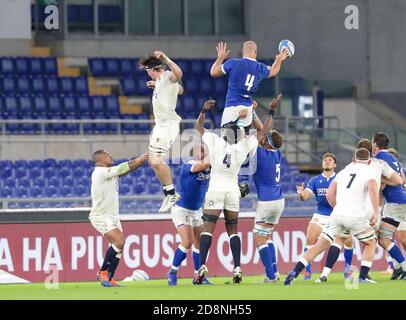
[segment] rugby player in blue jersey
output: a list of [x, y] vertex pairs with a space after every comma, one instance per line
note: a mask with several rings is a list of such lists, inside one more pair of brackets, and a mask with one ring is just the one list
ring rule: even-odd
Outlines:
[[230, 52], [227, 49], [227, 44], [222, 42], [218, 43], [217, 48], [217, 58], [213, 64], [210, 73], [212, 77], [217, 77], [228, 76], [228, 88], [226, 98], [225, 108], [222, 116], [221, 125], [232, 122], [240, 116], [242, 110], [246, 116], [243, 120], [245, 129], [248, 130], [252, 122], [253, 97], [252, 96], [256, 91], [259, 84], [264, 79], [276, 76], [279, 72], [283, 61], [287, 59], [289, 55], [287, 49], [283, 49], [276, 57], [272, 66], [268, 66], [256, 60], [257, 56], [257, 46], [255, 42], [251, 41], [246, 41], [243, 45], [241, 59], [230, 59], [223, 63], [227, 59]]
[[[303, 183], [296, 188], [301, 201], [305, 201], [314, 196], [317, 202], [316, 213], [314, 213], [307, 230], [305, 252], [312, 247], [316, 243], [318, 238], [321, 234], [323, 229], [329, 221], [329, 218], [333, 209], [329, 204], [326, 198], [327, 190], [334, 179], [336, 175], [335, 171], [337, 160], [335, 155], [331, 153], [326, 153], [322, 158], [322, 167], [323, 171], [321, 174], [314, 177], [310, 180], [305, 188]], [[346, 263], [346, 271], [344, 274], [345, 278], [348, 274], [349, 268], [351, 266], [353, 250], [352, 239], [350, 236], [345, 245], [344, 255]], [[312, 272], [310, 262], [306, 267], [304, 274], [304, 280], [310, 280]], [[335, 242], [333, 246], [339, 246]]]
[[271, 130], [273, 122], [274, 113], [283, 95], [280, 94], [271, 102], [270, 107], [269, 116], [263, 124], [253, 110], [253, 125], [258, 131], [258, 139], [259, 145], [257, 148], [257, 167], [254, 176], [254, 182], [256, 187], [258, 199], [254, 226], [253, 231], [256, 246], [265, 269], [266, 278], [262, 282], [267, 283], [277, 282], [278, 277], [275, 247], [274, 247], [271, 236], [274, 229], [278, 223], [284, 209], [285, 201], [281, 189], [281, 161], [282, 155], [279, 149], [283, 144], [283, 138], [279, 132], [275, 130]]
[[[402, 280], [406, 280], [406, 261], [400, 249], [392, 239], [400, 224], [401, 223], [406, 221], [406, 191], [403, 185], [392, 186], [387, 184], [383, 189], [382, 193], [386, 201], [383, 211], [383, 215], [381, 221], [378, 233], [378, 240], [380, 245], [389, 253], [393, 260], [397, 262], [396, 268], [393, 273], [391, 279], [395, 280], [399, 278]], [[387, 134], [382, 132], [377, 132], [372, 139], [373, 151], [375, 158], [385, 161], [391, 168], [397, 172], [403, 184], [402, 168], [401, 164], [393, 155], [388, 152], [389, 138]]]
[[[171, 210], [171, 216], [177, 230], [181, 238], [181, 242], [176, 250], [171, 268], [168, 274], [168, 285], [176, 287], [178, 278], [177, 273], [181, 264], [186, 257], [189, 250], [193, 243], [193, 257], [195, 274], [199, 268], [199, 259], [200, 235], [203, 223], [202, 216], [202, 205], [209, 185], [210, 173], [210, 164], [203, 144], [198, 144], [192, 147], [190, 155], [194, 158], [187, 163], [183, 164], [179, 180], [181, 198]], [[203, 110], [208, 110], [215, 104], [214, 100], [209, 100], [204, 102]], [[202, 285], [210, 283], [205, 276], [202, 281]]]

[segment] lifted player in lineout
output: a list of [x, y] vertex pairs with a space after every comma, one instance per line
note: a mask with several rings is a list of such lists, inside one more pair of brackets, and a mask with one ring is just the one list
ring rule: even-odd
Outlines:
[[95, 167], [91, 177], [92, 183], [91, 187], [92, 207], [89, 218], [93, 227], [105, 237], [111, 245], [107, 250], [105, 256], [103, 263], [97, 275], [98, 280], [100, 280], [102, 286], [106, 287], [119, 286], [114, 279], [114, 274], [120, 260], [125, 240], [119, 216], [118, 179], [126, 174], [135, 170], [144, 164], [148, 157], [147, 153], [138, 158], [115, 166], [113, 159], [109, 153], [105, 150], [99, 150], [93, 153], [93, 160]]
[[252, 122], [253, 97], [252, 96], [256, 91], [258, 86], [262, 80], [275, 76], [279, 73], [282, 62], [288, 58], [289, 54], [287, 49], [283, 49], [276, 57], [272, 66], [268, 66], [256, 60], [257, 54], [257, 46], [255, 42], [251, 41], [246, 41], [243, 45], [241, 59], [230, 59], [223, 64], [224, 60], [228, 58], [230, 51], [227, 50], [227, 44], [222, 42], [218, 43], [217, 48], [217, 58], [213, 64], [210, 73], [212, 77], [221, 77], [226, 75], [229, 77], [225, 108], [222, 115], [221, 126], [225, 124], [233, 121], [239, 117], [242, 110], [245, 116], [242, 120], [247, 131]]
[[[171, 146], [179, 133], [179, 126], [181, 119], [175, 111], [178, 94], [181, 94], [183, 90], [179, 83], [183, 75], [182, 71], [177, 64], [170, 59], [162, 51], [155, 51], [154, 55], [149, 55], [139, 60], [140, 67], [146, 70], [152, 81], [148, 82], [147, 86], [154, 89], [152, 99], [153, 111], [155, 119], [155, 125], [150, 137], [149, 150], [149, 163], [157, 176], [162, 186], [165, 197], [161, 206], [158, 212], [166, 212], [171, 209], [180, 196], [175, 191], [172, 174], [169, 165], [164, 161], [169, 152]], [[164, 70], [166, 64], [170, 70]]]

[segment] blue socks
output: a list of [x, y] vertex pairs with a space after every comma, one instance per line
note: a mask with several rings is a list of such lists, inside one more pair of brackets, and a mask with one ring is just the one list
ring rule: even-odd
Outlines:
[[386, 249], [391, 257], [397, 262], [401, 265], [404, 264], [405, 260], [401, 251], [398, 246], [394, 243], [392, 242]]
[[353, 248], [351, 248], [344, 246], [344, 251], [345, 265], [346, 267], [351, 266], [352, 262], [353, 252]]
[[273, 280], [275, 279], [275, 275], [273, 265], [271, 252], [267, 244], [263, 244], [257, 248], [262, 262], [265, 268], [266, 275], [269, 279]]
[[[306, 265], [306, 271], [307, 273], [311, 273], [312, 272], [311, 269], [311, 265], [310, 263]], [[304, 251], [305, 253], [309, 248], [313, 247], [311, 246], [306, 245]]]
[[273, 270], [275, 274], [276, 273], [278, 272], [277, 266], [277, 262], [276, 253], [275, 247], [272, 240], [268, 240], [267, 243], [269, 249], [271, 254]]
[[185, 258], [186, 258], [188, 249], [184, 248], [180, 243], [177, 249], [176, 249], [170, 273], [177, 273], [179, 267]]

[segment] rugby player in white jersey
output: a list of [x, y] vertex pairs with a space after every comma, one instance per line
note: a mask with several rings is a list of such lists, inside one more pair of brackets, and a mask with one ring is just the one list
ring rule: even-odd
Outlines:
[[[175, 191], [172, 174], [169, 165], [165, 162], [165, 158], [168, 154], [171, 146], [179, 133], [179, 127], [181, 119], [175, 110], [178, 96], [183, 90], [179, 82], [183, 75], [182, 71], [178, 65], [170, 59], [161, 51], [155, 51], [153, 55], [149, 55], [140, 59], [139, 63], [141, 68], [145, 69], [152, 80], [147, 83], [147, 86], [154, 89], [152, 97], [153, 112], [155, 120], [155, 125], [150, 137], [149, 148], [149, 162], [161, 184], [165, 197], [158, 212], [168, 212], [179, 198], [179, 196]], [[166, 65], [171, 70], [166, 70]]]
[[95, 167], [91, 178], [92, 182], [91, 186], [92, 208], [89, 217], [92, 226], [106, 238], [110, 245], [106, 252], [103, 263], [97, 275], [98, 280], [100, 280], [102, 286], [107, 287], [119, 286], [114, 279], [114, 274], [120, 260], [125, 240], [119, 217], [118, 179], [126, 174], [135, 170], [144, 164], [148, 158], [148, 154], [144, 154], [136, 159], [114, 166], [114, 161], [111, 155], [105, 150], [99, 150], [93, 153], [93, 160]]
[[[372, 158], [369, 166], [375, 170], [379, 173], [378, 181], [378, 185], [381, 186], [381, 181], [385, 183], [385, 184], [396, 185], [400, 184], [401, 180], [394, 170], [384, 161], [376, 158]], [[329, 274], [331, 271], [339, 256], [343, 244], [335, 241], [328, 251], [328, 253], [325, 266], [319, 278], [315, 282], [326, 282]], [[356, 149], [364, 148], [368, 150], [372, 155], [372, 144], [370, 140], [366, 139], [362, 139], [358, 141]], [[380, 196], [380, 212], [383, 205], [383, 198], [384, 197]], [[375, 227], [376, 231], [379, 225], [380, 216], [378, 222]], [[350, 270], [346, 270], [348, 274]]]
[[[313, 261], [315, 257], [328, 248], [335, 241], [343, 243], [349, 235], [353, 235], [364, 244], [364, 248], [359, 277], [359, 282], [374, 282], [367, 278], [370, 269], [374, 258], [377, 241], [374, 228], [379, 218], [379, 182], [381, 173], [369, 165], [371, 162], [371, 154], [366, 148], [361, 148], [356, 151], [353, 163], [349, 164], [346, 168], [339, 172], [327, 191], [327, 200], [333, 208], [330, 219], [321, 236], [315, 245], [306, 252], [296, 265], [293, 271], [290, 272], [284, 282], [285, 285], [290, 285], [292, 282], [308, 264]], [[373, 209], [371, 215], [371, 204]]]
[[212, 241], [212, 236], [218, 219], [221, 213], [224, 212], [225, 224], [230, 241], [230, 246], [234, 262], [233, 277], [233, 283], [240, 283], [242, 280], [242, 271], [240, 266], [241, 250], [241, 240], [238, 234], [237, 225], [240, 206], [240, 189], [238, 183], [238, 173], [247, 156], [251, 151], [255, 151], [258, 145], [257, 136], [245, 136], [244, 123], [238, 118], [234, 121], [223, 125], [221, 131], [221, 137], [213, 133], [204, 130], [202, 122], [196, 124], [196, 128], [202, 135], [202, 140], [207, 145], [211, 166], [211, 177], [206, 195], [204, 206], [203, 217], [204, 222], [202, 232], [200, 236], [200, 267], [194, 279], [194, 284], [201, 284], [208, 271], [206, 264], [207, 257]]

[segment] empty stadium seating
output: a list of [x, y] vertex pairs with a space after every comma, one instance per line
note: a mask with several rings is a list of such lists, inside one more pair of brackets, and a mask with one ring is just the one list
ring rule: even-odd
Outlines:
[[[91, 174], [93, 170], [93, 163], [89, 160], [80, 159], [76, 160], [64, 160], [46, 159], [44, 160], [20, 160], [16, 161], [4, 160], [0, 161], [0, 198], [38, 198], [69, 197], [90, 197]], [[121, 178], [119, 186], [120, 195], [162, 195], [161, 185], [149, 165], [145, 165], [135, 171]], [[286, 193], [294, 193], [296, 184], [303, 182], [307, 183], [309, 175], [299, 173], [290, 169], [284, 157], [281, 168], [282, 191]], [[159, 208], [159, 201], [145, 200], [137, 200], [134, 205], [134, 201], [122, 202], [124, 211], [128, 210], [134, 212], [152, 211]], [[77, 206], [77, 202], [62, 201], [64, 202], [10, 203], [10, 208], [32, 208]], [[287, 209], [294, 212], [296, 208], [304, 205], [298, 201], [287, 201]], [[181, 165], [177, 164], [170, 164], [176, 181], [180, 175]], [[241, 201], [242, 210], [254, 208], [254, 203], [251, 199]], [[248, 179], [250, 186], [251, 193], [255, 193], [256, 189], [251, 175]], [[126, 160], [117, 160], [118, 163]]]

